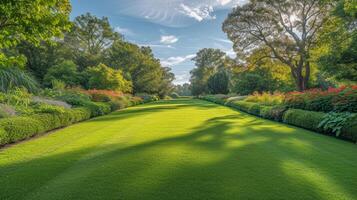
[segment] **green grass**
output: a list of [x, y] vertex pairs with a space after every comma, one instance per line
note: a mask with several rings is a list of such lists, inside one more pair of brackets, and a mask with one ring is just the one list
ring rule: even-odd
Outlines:
[[52, 134], [18, 144], [0, 151], [0, 199], [24, 199], [29, 200], [76, 199], [126, 199], [159, 199], [196, 200], [211, 199], [273, 199], [329, 199], [333, 200], [346, 199], [357, 199], [357, 145], [297, 128], [261, 119], [221, 106], [200, 100], [180, 99], [171, 101], [164, 101], [138, 106], [69, 127]]

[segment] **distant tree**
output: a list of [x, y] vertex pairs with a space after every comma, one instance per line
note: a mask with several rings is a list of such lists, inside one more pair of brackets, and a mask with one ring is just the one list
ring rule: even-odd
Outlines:
[[185, 83], [181, 85], [176, 85], [174, 91], [180, 96], [191, 96], [192, 94], [190, 88], [190, 84], [186, 83]]
[[103, 64], [99, 64], [98, 66], [92, 67], [87, 68], [84, 73], [87, 81], [87, 88], [90, 89], [106, 89], [119, 91], [124, 92], [131, 92], [132, 90], [132, 83], [124, 78], [121, 71], [110, 68]]
[[76, 86], [80, 85], [81, 79], [80, 75], [78, 71], [78, 67], [76, 65], [73, 61], [66, 60], [57, 65], [50, 67], [47, 73], [44, 77], [44, 85], [47, 86], [52, 86], [53, 81], [55, 80], [60, 81], [64, 83], [68, 86]]
[[297, 89], [301, 91], [307, 89], [311, 73], [310, 57], [311, 51], [317, 41], [318, 32], [319, 32], [328, 19], [331, 8], [332, 7], [328, 1], [314, 0], [297, 0], [293, 1], [289, 0], [250, 0], [250, 2], [241, 6], [234, 8], [233, 12], [229, 14], [223, 25], [223, 31], [227, 33], [228, 37], [233, 41], [235, 50], [241, 55], [248, 55], [256, 48], [266, 48], [270, 51], [262, 57], [276, 59], [288, 66], [295, 81]]
[[163, 67], [162, 70], [162, 78], [158, 94], [161, 98], [163, 98], [168, 95], [172, 93], [174, 90], [174, 86], [172, 82], [175, 80], [175, 76], [174, 73], [171, 72], [171, 68], [167, 67]]
[[50, 39], [61, 36], [63, 31], [68, 29], [70, 27], [69, 16], [71, 9], [70, 0], [2, 0], [0, 3], [0, 48], [10, 48], [22, 41], [27, 41], [34, 44], [39, 44], [40, 41]]
[[208, 89], [211, 94], [228, 94], [229, 92], [229, 85], [230, 79], [228, 74], [227, 71], [223, 70], [220, 70], [220, 71], [211, 76], [208, 80]]
[[228, 57], [225, 53], [218, 49], [205, 48], [205, 49], [200, 50], [196, 55], [196, 57], [192, 59], [195, 63], [196, 67], [190, 72], [191, 76], [190, 80], [191, 84], [191, 91], [193, 95], [197, 95], [207, 93], [209, 93], [208, 86], [208, 79], [220, 69], [229, 67], [226, 65]]
[[65, 39], [65, 43], [70, 47], [75, 58], [75, 62], [82, 70], [89, 66], [97, 65], [102, 62], [103, 56], [103, 52], [108, 48], [116, 41], [122, 39], [122, 36], [118, 33], [114, 31], [106, 17], [99, 18], [88, 13], [83, 15], [82, 15], [75, 18], [71, 31], [67, 33]]
[[133, 82], [133, 87], [134, 93], [145, 93], [158, 94], [163, 95], [172, 81], [172, 77], [170, 73], [168, 74], [166, 68], [162, 68], [159, 60], [155, 58], [150, 47], [140, 47], [137, 45], [124, 41], [119, 40], [114, 42], [112, 46], [105, 51], [105, 60], [107, 65], [115, 68], [116, 69], [121, 69], [124, 73], [125, 77]]
[[252, 70], [247, 70], [240, 73], [234, 77], [234, 81], [233, 92], [237, 93], [241, 95], [247, 95], [257, 91], [258, 92], [269, 91], [273, 92], [274, 91], [278, 88], [278, 82], [277, 80], [273, 78], [272, 74], [268, 69], [264, 68], [256, 68]]

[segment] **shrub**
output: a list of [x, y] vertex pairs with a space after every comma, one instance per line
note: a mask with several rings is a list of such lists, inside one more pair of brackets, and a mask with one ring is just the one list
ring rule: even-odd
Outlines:
[[170, 97], [174, 99], [176, 99], [180, 98], [180, 95], [175, 92], [174, 92], [170, 94]]
[[113, 69], [103, 64], [99, 64], [99, 65], [94, 67], [90, 67], [85, 71], [85, 75], [87, 79], [88, 87], [90, 89], [106, 89], [125, 92], [131, 92], [132, 90], [132, 83], [124, 78], [124, 77], [121, 71]]
[[334, 111], [335, 112], [357, 112], [357, 90], [355, 86], [347, 87], [344, 86], [339, 88], [330, 88], [324, 92], [320, 89], [313, 89], [303, 92], [293, 92], [286, 94], [284, 102], [287, 106], [291, 108], [309, 110], [313, 111], [330, 112]]
[[64, 108], [68, 108], [68, 109], [72, 107], [72, 106], [65, 102], [56, 100], [49, 99], [41, 97], [36, 96], [32, 98], [32, 102], [36, 103], [49, 104], [47, 105], [59, 106]]
[[46, 104], [40, 103], [42, 104], [37, 104], [35, 107], [35, 112], [38, 113], [49, 113], [54, 114], [58, 113], [56, 114], [64, 113], [65, 111], [65, 109], [63, 107], [57, 106]]
[[268, 106], [279, 105], [284, 101], [284, 94], [278, 92], [274, 92], [273, 94], [266, 92], [261, 93], [255, 92], [254, 93], [246, 98], [245, 97], [245, 101], [250, 102], [259, 103], [259, 104]]
[[36, 92], [39, 90], [39, 86], [35, 79], [33, 78], [24, 71], [17, 67], [14, 67], [0, 66], [0, 91], [2, 92], [6, 92], [10, 90], [12, 90], [17, 87], [23, 87], [27, 89], [28, 91], [32, 92]]
[[320, 122], [324, 119], [325, 113], [319, 112], [309, 111], [297, 109], [288, 109], [284, 114], [283, 118], [283, 122], [300, 127], [311, 130], [319, 132], [319, 131], [323, 131], [319, 127]]
[[16, 110], [10, 106], [9, 105], [1, 104], [0, 105], [0, 118], [2, 118], [14, 116], [16, 115]]
[[151, 95], [146, 93], [139, 93], [135, 94], [135, 96], [139, 97], [144, 100], [142, 101], [146, 103], [147, 102], [155, 101], [159, 100], [159, 97], [155, 95]]
[[324, 131], [334, 133], [337, 137], [340, 136], [343, 128], [348, 128], [348, 126], [352, 125], [351, 120], [355, 118], [356, 114], [351, 113], [347, 112], [342, 113], [330, 112], [324, 116], [324, 119], [320, 122], [319, 127], [320, 129], [321, 127]]

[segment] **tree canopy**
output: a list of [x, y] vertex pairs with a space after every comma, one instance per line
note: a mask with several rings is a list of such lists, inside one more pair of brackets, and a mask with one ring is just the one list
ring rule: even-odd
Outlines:
[[286, 0], [252, 0], [248, 3], [234, 8], [225, 21], [223, 25], [223, 30], [234, 43], [234, 49], [241, 55], [249, 55], [253, 49], [260, 48], [266, 48], [270, 50], [262, 58], [276, 59], [289, 67], [296, 84], [297, 89], [302, 90], [306, 89], [311, 76], [310, 53], [311, 49], [317, 41], [319, 31], [327, 21], [331, 7], [330, 3], [319, 1], [321, 0], [298, 0], [294, 1]]

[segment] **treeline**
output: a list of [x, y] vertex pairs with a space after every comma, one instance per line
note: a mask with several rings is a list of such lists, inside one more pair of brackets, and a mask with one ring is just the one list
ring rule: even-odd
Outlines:
[[150, 47], [141, 47], [125, 40], [121, 34], [115, 31], [106, 17], [99, 18], [89, 13], [77, 17], [72, 21], [68, 20], [71, 7], [69, 0], [32, 1], [28, 0], [22, 1], [8, 0], [0, 3], [0, 48], [0, 78], [2, 83], [12, 83], [10, 84], [2, 84], [0, 90], [5, 91], [22, 85], [32, 92], [39, 88], [74, 87], [80, 87], [86, 89], [103, 89], [119, 91], [126, 93], [144, 93], [155, 94], [163, 97], [170, 93], [173, 89], [174, 74], [168, 68], [161, 66], [160, 61], [155, 58]]
[[194, 59], [196, 66], [191, 72], [190, 87], [193, 95], [210, 94], [224, 94], [233, 93], [244, 95], [265, 91], [270, 92], [276, 91], [287, 92], [296, 90], [301, 91], [313, 88], [320, 88], [325, 89], [342, 85], [354, 85], [357, 81], [357, 31], [356, 27], [357, 17], [357, 3], [353, 0], [340, 0], [336, 1], [320, 0], [299, 0], [295, 1], [287, 0], [279, 1], [251, 0], [245, 4], [234, 8], [223, 24], [222, 28], [232, 42], [237, 55], [235, 59], [230, 58], [223, 52], [217, 49], [203, 49], [199, 51]]

